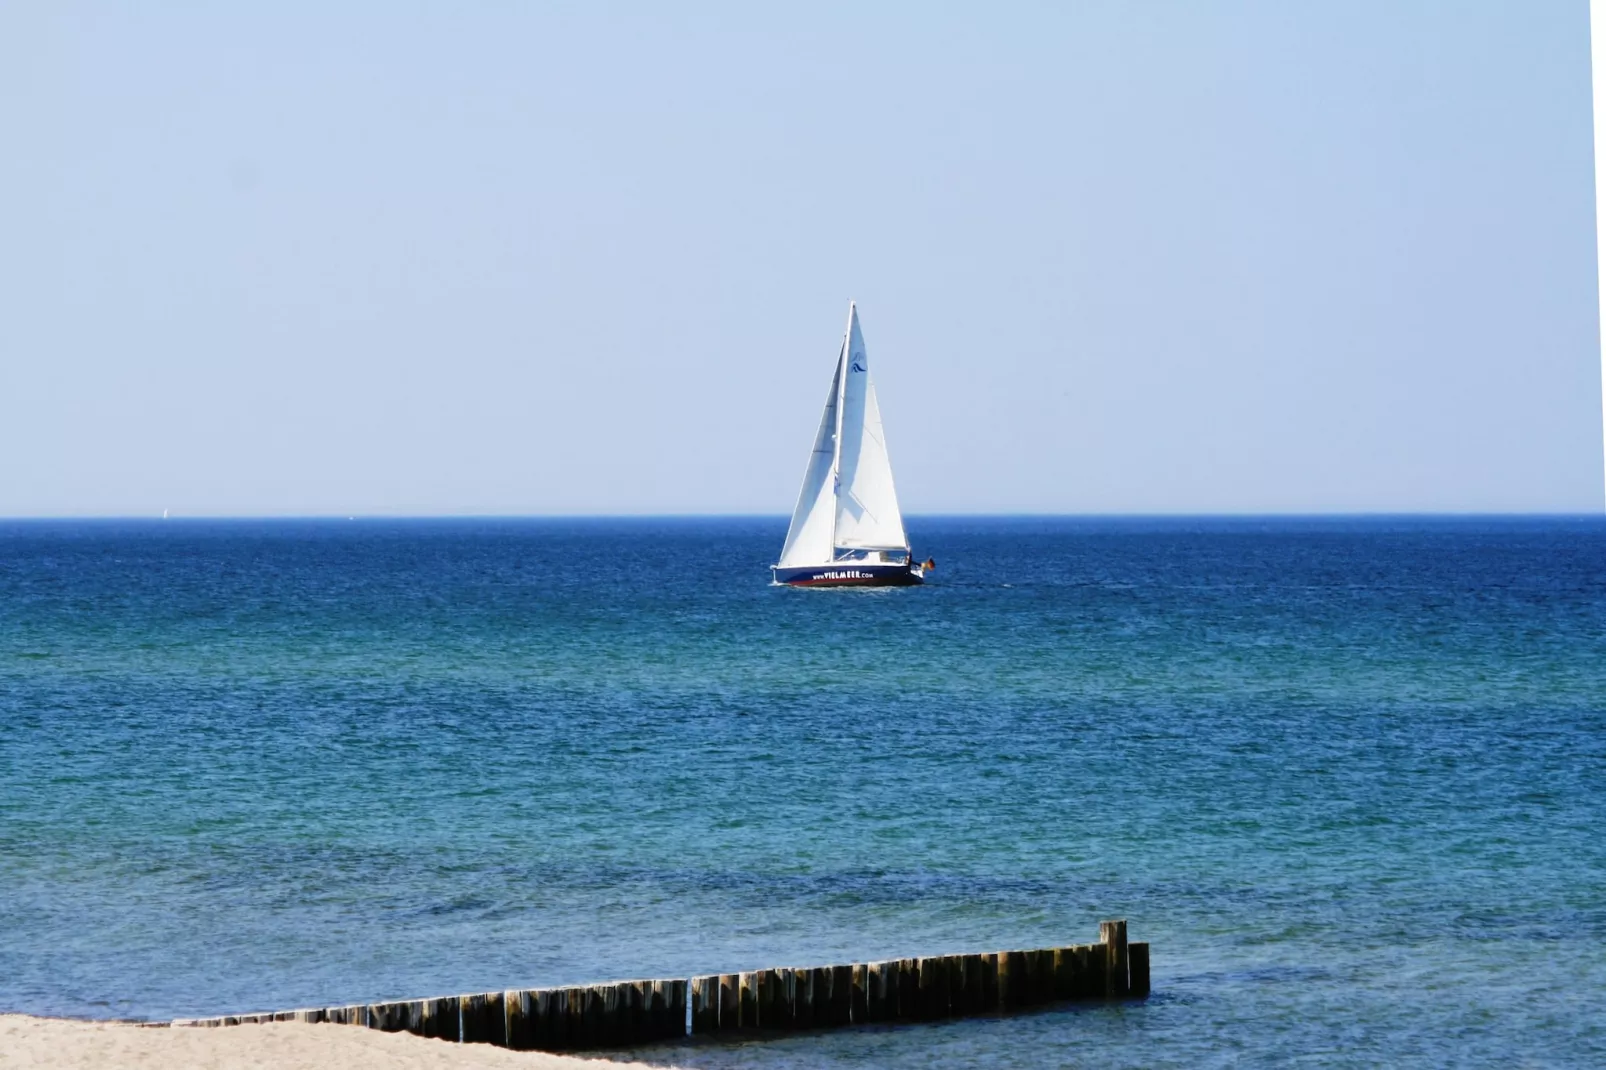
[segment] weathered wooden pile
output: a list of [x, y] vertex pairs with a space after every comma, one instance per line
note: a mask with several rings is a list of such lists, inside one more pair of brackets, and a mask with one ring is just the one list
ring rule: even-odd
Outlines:
[[217, 1026], [276, 1021], [343, 1023], [467, 1043], [488, 1043], [520, 1050], [569, 1051], [629, 1047], [693, 1036], [789, 1032], [866, 1024], [986, 1015], [1066, 1000], [1144, 998], [1150, 989], [1148, 944], [1127, 942], [1126, 921], [1102, 922], [1100, 943], [1033, 950], [901, 959], [831, 966], [772, 969], [671, 980], [641, 980], [575, 987], [517, 990], [428, 999], [173, 1021], [174, 1026]]

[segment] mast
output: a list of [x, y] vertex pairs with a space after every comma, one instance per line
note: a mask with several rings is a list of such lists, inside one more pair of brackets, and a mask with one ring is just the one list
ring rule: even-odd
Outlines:
[[838, 385], [836, 401], [836, 421], [833, 462], [831, 471], [833, 482], [832, 535], [830, 553], [830, 559], [834, 560], [836, 556], [837, 528], [839, 512], [836, 501], [840, 494], [840, 471], [844, 402], [847, 378], [846, 365], [850, 348], [852, 327], [857, 304], [851, 298], [848, 319], [839, 355], [837, 374]]
[[1601, 69], [1606, 63], [1606, 0], [1590, 0], [1589, 14], [1593, 117], [1595, 208], [1597, 247], [1598, 322], [1602, 381], [1603, 465], [1606, 465], [1606, 274], [1602, 271], [1601, 258], [1606, 249], [1606, 184], [1606, 121], [1606, 72]]

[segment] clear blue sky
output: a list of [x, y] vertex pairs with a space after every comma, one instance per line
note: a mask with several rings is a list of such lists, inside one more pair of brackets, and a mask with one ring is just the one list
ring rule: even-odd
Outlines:
[[859, 300], [906, 512], [1593, 511], [1603, 507], [1586, 3], [1092, 3], [1027, 5], [685, 5], [37, 3], [0, 7], [0, 515], [789, 512], [801, 478], [850, 296]]

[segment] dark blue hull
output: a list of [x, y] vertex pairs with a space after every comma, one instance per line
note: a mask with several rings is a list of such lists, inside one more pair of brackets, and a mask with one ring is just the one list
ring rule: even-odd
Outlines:
[[923, 584], [923, 578], [918, 566], [909, 564], [875, 564], [847, 561], [833, 564], [794, 568], [772, 567], [774, 581], [782, 585], [815, 587], [878, 586], [910, 586]]

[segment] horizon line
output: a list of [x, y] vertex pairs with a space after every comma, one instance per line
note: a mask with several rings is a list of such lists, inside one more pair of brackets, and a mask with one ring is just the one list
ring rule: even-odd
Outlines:
[[[0, 523], [41, 522], [306, 521], [346, 521], [625, 520], [686, 520], [741, 519], [787, 521], [791, 514], [763, 512], [674, 512], [652, 513], [565, 512], [557, 513], [314, 513], [204, 513], [168, 515], [146, 513], [112, 514], [34, 514], [0, 515]], [[1606, 512], [1566, 510], [1357, 510], [1307, 511], [1099, 511], [1077, 512], [1024, 511], [983, 511], [906, 513], [906, 519], [1355, 519], [1369, 518], [1476, 519], [1606, 519]]]

